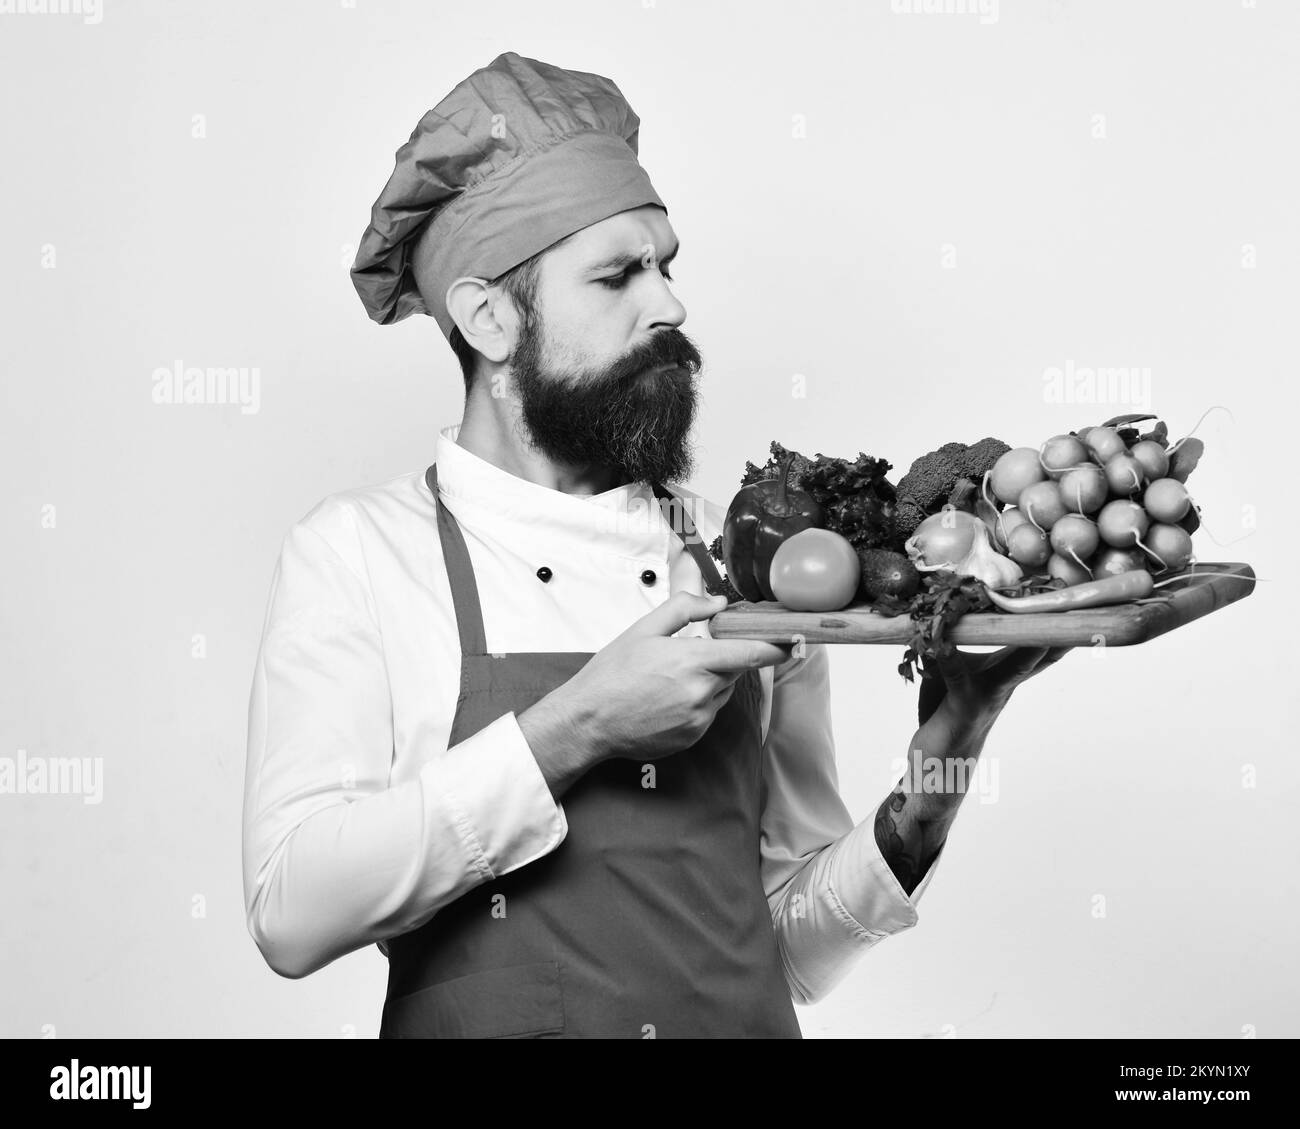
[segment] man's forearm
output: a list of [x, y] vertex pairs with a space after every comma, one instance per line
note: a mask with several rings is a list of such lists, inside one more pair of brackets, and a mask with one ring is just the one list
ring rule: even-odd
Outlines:
[[[941, 706], [917, 731], [910, 745], [908, 769], [903, 779], [879, 807], [874, 826], [877, 847], [909, 897], [921, 881], [944, 842], [969, 784], [971, 769], [982, 748], [992, 721], [954, 722]], [[924, 788], [913, 787], [917, 782], [925, 780]]]
[[602, 755], [593, 734], [593, 728], [555, 701], [554, 695], [548, 695], [517, 716], [518, 725], [532, 751], [553, 798], [558, 802], [564, 794]]

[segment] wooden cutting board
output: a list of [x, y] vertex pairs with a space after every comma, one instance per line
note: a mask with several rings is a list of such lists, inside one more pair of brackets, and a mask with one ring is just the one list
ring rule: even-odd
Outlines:
[[[960, 619], [949, 636], [957, 645], [1125, 646], [1138, 644], [1187, 624], [1252, 594], [1256, 576], [1249, 564], [1201, 562], [1193, 570], [1231, 575], [1193, 578], [1156, 591], [1170, 595], [1161, 601], [1049, 613], [971, 613]], [[912, 629], [908, 616], [884, 617], [860, 603], [829, 613], [787, 611], [774, 602], [739, 602], [714, 616], [708, 624], [712, 638], [743, 638], [782, 643], [797, 641], [797, 636], [810, 643], [883, 644], [906, 645]]]

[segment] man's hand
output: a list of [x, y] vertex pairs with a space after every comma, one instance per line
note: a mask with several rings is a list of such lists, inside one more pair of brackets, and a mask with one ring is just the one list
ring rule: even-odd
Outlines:
[[953, 721], [987, 729], [997, 717], [1017, 686], [1057, 662], [1070, 648], [1005, 647], [992, 653], [972, 653], [956, 651], [946, 659], [925, 661], [918, 701], [918, 723], [924, 725], [940, 706], [944, 706]]
[[[926, 661], [917, 705], [920, 726], [910, 745], [908, 769], [903, 781], [879, 807], [874, 826], [877, 845], [905, 891], [910, 897], [942, 846], [966, 791], [912, 790], [911, 781], [924, 777], [937, 763], [945, 766], [941, 780], [970, 781], [971, 769], [982, 750], [986, 736], [1017, 686], [1057, 662], [1069, 648], [1007, 647], [992, 653], [955, 652], [947, 659]], [[949, 762], [961, 761], [960, 772], [946, 772]]]
[[699, 740], [732, 695], [736, 681], [748, 670], [777, 665], [790, 657], [791, 646], [756, 641], [674, 637], [687, 623], [707, 619], [726, 607], [725, 596], [703, 597], [681, 591], [638, 620], [596, 654], [577, 674], [518, 716], [519, 725], [556, 799], [579, 776], [597, 762], [613, 757], [653, 760], [688, 748]]

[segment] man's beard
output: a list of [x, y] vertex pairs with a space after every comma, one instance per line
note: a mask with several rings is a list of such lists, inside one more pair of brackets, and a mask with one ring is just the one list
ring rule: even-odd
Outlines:
[[[543, 329], [539, 319], [529, 314], [522, 322], [519, 341], [510, 358], [510, 369], [531, 444], [553, 461], [565, 465], [597, 465], [611, 469], [617, 483], [683, 481], [693, 470], [693, 454], [687, 442], [697, 409], [696, 377], [703, 363], [695, 344], [676, 328], [666, 328], [604, 369], [575, 376], [551, 370], [543, 365]], [[665, 364], [676, 366], [661, 372], [653, 371]]]

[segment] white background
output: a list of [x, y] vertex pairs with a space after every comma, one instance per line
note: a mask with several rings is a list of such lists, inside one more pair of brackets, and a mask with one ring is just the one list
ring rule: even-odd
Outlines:
[[[381, 328], [368, 321], [346, 273], [371, 207], [415, 121], [461, 79], [505, 50], [613, 77], [642, 118], [641, 153], [683, 246], [673, 274], [707, 364], [694, 488], [724, 504], [770, 442], [850, 457], [862, 450], [902, 465], [943, 442], [996, 435], [1018, 446], [1130, 409], [1129, 403], [1046, 403], [1043, 372], [1064, 365], [1149, 368], [1153, 405], [1179, 434], [1219, 403], [1200, 431], [1209, 449], [1191, 485], [1222, 548], [1198, 534], [1200, 559], [1247, 559], [1265, 579], [1249, 601], [1137, 649], [1075, 654], [1018, 692], [985, 749], [997, 762], [997, 802], [968, 797], [914, 929], [877, 946], [828, 1000], [798, 1013], [808, 1035], [1300, 1036], [1294, 676], [1295, 422], [1300, 7], [1279, 1], [1003, 2], [993, 14], [909, 14], [875, 2], [533, 2], [105, 3], [99, 24], [71, 15], [0, 14], [3, 372], [0, 755], [103, 757], [104, 798], [0, 795], [0, 1034], [17, 1035], [374, 1034], [384, 993], [385, 962], [373, 945], [295, 983], [270, 972], [244, 928], [239, 853], [247, 700], [272, 569], [283, 533], [324, 495], [427, 466], [437, 429], [461, 418], [461, 372], [431, 318]], [[844, 795], [858, 819], [870, 819], [915, 726], [914, 692], [896, 676], [894, 647], [834, 650], [834, 719]], [[154, 404], [152, 373], [179, 360], [188, 366], [258, 366], [261, 406]]]

